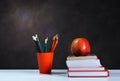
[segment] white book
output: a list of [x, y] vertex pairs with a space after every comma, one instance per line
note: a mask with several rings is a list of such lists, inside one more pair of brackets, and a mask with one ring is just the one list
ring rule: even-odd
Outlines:
[[109, 74], [108, 70], [105, 70], [101, 71], [68, 71], [68, 76], [70, 77], [74, 76], [72, 77], [98, 77], [107, 76], [105, 77], [109, 76]]
[[101, 66], [102, 67], [73, 67], [75, 68], [70, 67], [69, 70], [77, 70], [75, 71], [84, 70], [105, 70], [105, 68]]
[[84, 59], [86, 60], [67, 60], [66, 63], [69, 69], [69, 67], [95, 67], [98, 66], [96, 67], [101, 66], [102, 66], [99, 59], [86, 59], [88, 60]]

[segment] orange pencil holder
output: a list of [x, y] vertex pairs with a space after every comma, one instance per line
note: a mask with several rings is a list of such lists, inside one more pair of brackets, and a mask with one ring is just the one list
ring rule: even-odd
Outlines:
[[38, 64], [39, 72], [42, 74], [51, 74], [52, 65], [54, 52], [44, 52], [42, 53], [38, 52], [37, 55]]

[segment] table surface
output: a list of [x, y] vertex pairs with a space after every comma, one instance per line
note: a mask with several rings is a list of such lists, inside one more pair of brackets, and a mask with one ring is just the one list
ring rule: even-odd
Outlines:
[[108, 78], [68, 78], [67, 71], [67, 70], [58, 69], [54, 69], [52, 70], [52, 74], [39, 74], [39, 71], [35, 69], [30, 69], [32, 70], [28, 69], [30, 70], [24, 69], [26, 70], [21, 69], [7, 70], [1, 69], [0, 72], [0, 81], [120, 81], [120, 70], [109, 70], [110, 72], [110, 77]]

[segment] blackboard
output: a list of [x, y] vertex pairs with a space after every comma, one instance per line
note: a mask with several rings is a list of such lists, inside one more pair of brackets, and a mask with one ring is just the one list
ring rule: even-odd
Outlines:
[[70, 50], [70, 46], [73, 39], [80, 37], [84, 37], [88, 39], [90, 43], [91, 47], [91, 54], [96, 54], [101, 61], [102, 65], [109, 69], [115, 69], [120, 68], [120, 56], [119, 52], [120, 48], [120, 33], [119, 29], [120, 25], [120, 7], [118, 2], [108, 0], [54, 0], [0, 0], [0, 69], [34, 69], [38, 68], [37, 64], [36, 51], [32, 38], [32, 35], [37, 34], [41, 40], [42, 43], [46, 37], [49, 37], [49, 42], [52, 41], [52, 37], [56, 34], [60, 35], [59, 36], [59, 42], [54, 55], [53, 68], [60, 69], [67, 68], [65, 62], [68, 55], [72, 55]]

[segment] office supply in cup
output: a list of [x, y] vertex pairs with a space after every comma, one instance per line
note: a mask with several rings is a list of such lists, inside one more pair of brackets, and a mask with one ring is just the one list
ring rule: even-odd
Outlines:
[[43, 74], [51, 74], [52, 65], [54, 53], [56, 47], [58, 43], [58, 35], [57, 34], [53, 37], [53, 41], [51, 46], [50, 47], [51, 47], [49, 51], [48, 49], [49, 45], [48, 47], [48, 38], [49, 37], [45, 38], [44, 42], [44, 46], [42, 48], [42, 44], [39, 38], [38, 37], [37, 33], [34, 37], [33, 35], [32, 37], [34, 41], [37, 49], [37, 56], [38, 64], [39, 72]]
[[33, 35], [32, 37], [36, 45], [38, 50], [40, 51], [38, 52], [43, 52], [43, 47], [42, 49], [41, 41], [39, 39], [37, 33], [34, 37]]
[[58, 43], [58, 35], [56, 34], [53, 38], [53, 44], [52, 42], [51, 52], [55, 52], [54, 51]]
[[39, 47], [37, 43], [37, 36], [38, 38], [37, 34], [34, 36], [32, 36], [33, 40], [35, 44], [35, 46], [38, 52], [40, 52], [39, 49]]
[[48, 36], [44, 41], [44, 47], [43, 49], [42, 44], [39, 38], [38, 37], [37, 33], [34, 37], [34, 34], [32, 37], [34, 41], [37, 48], [38, 52], [54, 52], [56, 47], [57, 47], [58, 41], [58, 34], [57, 34], [53, 37], [53, 41], [51, 47], [50, 45], [50, 50], [48, 50]]
[[44, 52], [48, 52], [48, 44], [47, 46], [48, 40], [48, 36], [44, 41]]

